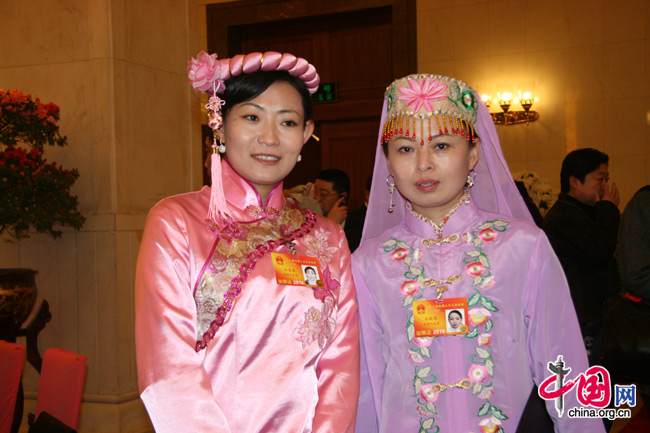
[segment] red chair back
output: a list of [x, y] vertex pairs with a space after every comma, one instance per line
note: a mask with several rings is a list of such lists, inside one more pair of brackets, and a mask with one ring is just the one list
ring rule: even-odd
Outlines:
[[67, 425], [76, 430], [78, 425], [79, 412], [87, 362], [87, 357], [76, 353], [56, 348], [51, 348], [44, 353], [37, 397], [37, 401], [35, 419], [38, 419], [39, 414], [44, 411], [48, 413]]
[[0, 433], [9, 433], [12, 425], [14, 414], [18, 390], [25, 358], [25, 347], [18, 344], [0, 340]]

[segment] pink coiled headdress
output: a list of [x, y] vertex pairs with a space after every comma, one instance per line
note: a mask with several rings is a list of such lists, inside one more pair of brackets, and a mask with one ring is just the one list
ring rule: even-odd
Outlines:
[[210, 204], [208, 214], [208, 221], [218, 224], [228, 220], [228, 209], [223, 190], [221, 175], [221, 159], [217, 144], [218, 130], [223, 126], [223, 119], [220, 108], [226, 103], [216, 95], [223, 93], [226, 87], [224, 82], [234, 76], [262, 71], [287, 71], [290, 75], [295, 76], [302, 80], [311, 95], [318, 89], [320, 78], [314, 66], [306, 60], [287, 53], [282, 53], [271, 51], [236, 55], [228, 59], [217, 59], [216, 53], [208, 54], [201, 50], [196, 57], [189, 60], [187, 68], [189, 80], [195, 90], [208, 93], [211, 95], [205, 107], [208, 111], [209, 125], [213, 132], [213, 153], [211, 159], [211, 176], [212, 180]]

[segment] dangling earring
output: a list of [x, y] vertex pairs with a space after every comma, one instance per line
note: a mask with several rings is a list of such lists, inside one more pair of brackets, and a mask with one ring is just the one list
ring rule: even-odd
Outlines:
[[217, 144], [216, 149], [220, 154], [224, 154], [226, 152], [225, 139], [220, 135], [222, 134], [217, 134], [219, 135], [215, 135], [216, 140], [218, 141], [218, 146]]
[[297, 158], [297, 162], [301, 162], [302, 158], [301, 154], [299, 154]]
[[474, 171], [472, 169], [468, 175], [466, 184], [468, 191], [474, 184], [474, 179], [476, 175]]
[[393, 213], [396, 204], [393, 196], [395, 188], [396, 187], [394, 181], [391, 181], [392, 175], [389, 174], [386, 179], [387, 184], [389, 189], [390, 199], [390, 203], [388, 209], [388, 213]]

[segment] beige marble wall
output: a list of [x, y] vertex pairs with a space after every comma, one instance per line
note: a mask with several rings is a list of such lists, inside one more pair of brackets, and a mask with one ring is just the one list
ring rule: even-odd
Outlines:
[[418, 71], [448, 75], [462, 79], [477, 88], [479, 92], [495, 95], [500, 84], [534, 83], [534, 94], [540, 99], [533, 108], [540, 113], [540, 119], [529, 126], [522, 125], [497, 127], [505, 155], [512, 171], [533, 170], [559, 190], [559, 174], [562, 160], [569, 151], [584, 147], [594, 147], [609, 154], [611, 180], [617, 183], [621, 194], [621, 210], [637, 189], [650, 182], [650, 3], [646, 0], [548, 0], [544, 1], [498, 0], [418, 0]]
[[[77, 167], [81, 175], [72, 190], [80, 199], [80, 209], [88, 219], [81, 232], [65, 230], [62, 238], [55, 240], [39, 234], [13, 244], [0, 243], [0, 267], [30, 267], [38, 270], [39, 298], [48, 300], [53, 317], [39, 337], [40, 352], [54, 346], [84, 354], [89, 358], [79, 425], [79, 432], [138, 432], [153, 431], [138, 396], [133, 331], [133, 281], [140, 236], [148, 209], [162, 197], [198, 188], [201, 184], [200, 125], [198, 98], [187, 84], [185, 68], [187, 59], [197, 51], [199, 9], [195, 0], [2, 0], [0, 6], [0, 88], [16, 88], [61, 106], [61, 129], [70, 144], [62, 149], [46, 149], [46, 157], [68, 168]], [[27, 364], [23, 381], [27, 397], [25, 414], [34, 410], [39, 375]]]

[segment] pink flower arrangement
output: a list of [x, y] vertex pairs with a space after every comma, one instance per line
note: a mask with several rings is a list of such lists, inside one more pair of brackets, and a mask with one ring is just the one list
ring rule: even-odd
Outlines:
[[55, 238], [61, 235], [61, 231], [54, 228], [55, 224], [80, 229], [86, 219], [77, 211], [78, 201], [77, 197], [70, 194], [70, 189], [79, 176], [78, 170], [74, 169], [67, 170], [54, 162], [48, 163], [43, 156], [44, 145], [66, 146], [66, 137], [60, 135], [58, 123], [59, 117], [59, 107], [52, 103], [42, 104], [38, 97], [32, 97], [16, 90], [6, 91], [0, 88], [0, 235], [7, 236], [6, 240], [27, 238], [31, 226], [38, 232], [48, 234]]
[[401, 261], [405, 259], [408, 255], [408, 250], [404, 248], [398, 248], [392, 252], [391, 255], [392, 260], [397, 261]]
[[423, 400], [427, 402], [433, 402], [437, 401], [439, 394], [440, 393], [435, 391], [439, 389], [439, 386], [435, 384], [422, 384], [420, 390], [420, 395]]
[[480, 276], [480, 275], [484, 274], [486, 270], [483, 264], [479, 262], [472, 262], [474, 263], [469, 263], [466, 268], [466, 273], [471, 276], [474, 277]]
[[66, 142], [66, 137], [60, 135], [58, 123], [59, 117], [59, 107], [52, 103], [43, 104], [37, 96], [32, 100], [31, 94], [26, 95], [16, 89], [6, 91], [0, 88], [0, 143], [6, 146], [14, 146], [19, 142], [29, 143], [32, 148], [42, 151], [44, 144], [64, 146]]
[[478, 326], [482, 325], [489, 320], [490, 313], [487, 309], [480, 307], [482, 308], [475, 308], [468, 311], [469, 316], [470, 320], [470, 324], [473, 326]]
[[412, 280], [406, 280], [402, 285], [400, 289], [401, 293], [405, 296], [412, 296], [418, 293], [419, 289], [418, 283], [416, 281]]
[[488, 376], [487, 368], [485, 366], [478, 364], [473, 364], [470, 368], [468, 373], [469, 379], [473, 382], [478, 383], [482, 382], [486, 380]]
[[497, 236], [497, 232], [494, 230], [490, 228], [485, 228], [487, 229], [480, 230], [478, 234], [479, 237], [485, 242], [491, 242], [495, 240]]
[[217, 94], [225, 88], [221, 75], [221, 64], [218, 60], [216, 54], [208, 54], [201, 50], [196, 59], [192, 58], [188, 63], [187, 69], [189, 81], [195, 90], [204, 92], [215, 89]]

